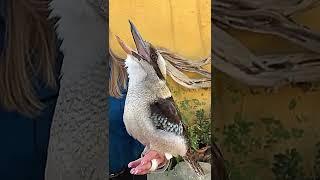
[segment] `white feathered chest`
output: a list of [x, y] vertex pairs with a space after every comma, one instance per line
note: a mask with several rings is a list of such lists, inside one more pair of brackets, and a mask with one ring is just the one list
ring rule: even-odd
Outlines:
[[140, 66], [132, 56], [128, 56], [126, 60], [126, 64], [129, 77], [128, 91], [127, 93], [124, 114], [124, 122], [127, 130], [130, 135], [149, 148], [161, 152], [171, 154], [175, 156], [179, 155], [184, 156], [187, 151], [187, 146], [183, 133], [183, 126], [181, 121], [174, 121], [179, 115], [175, 106], [169, 90], [165, 83], [158, 82], [148, 83], [147, 76]]

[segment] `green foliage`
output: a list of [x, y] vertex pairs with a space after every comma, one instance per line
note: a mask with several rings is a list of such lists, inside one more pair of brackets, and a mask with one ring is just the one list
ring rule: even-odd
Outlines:
[[[246, 115], [241, 112], [235, 113], [231, 122], [225, 125], [219, 132], [219, 137], [222, 141], [222, 148], [225, 152], [225, 156], [227, 159], [227, 164], [230, 180], [262, 180], [266, 179], [287, 180], [320, 180], [320, 141], [316, 146], [316, 153], [314, 161], [304, 163], [313, 165], [311, 169], [304, 169], [303, 162], [305, 154], [301, 154], [291, 145], [299, 143], [303, 140], [307, 140], [305, 126], [310, 120], [305, 112], [297, 111], [300, 106], [301, 96], [296, 96], [291, 98], [283, 108], [290, 112], [288, 119], [278, 119], [272, 115], [269, 117], [263, 117], [256, 119], [248, 119]], [[224, 90], [228, 91], [230, 98], [229, 103], [238, 104], [240, 109], [242, 100], [248, 93], [237, 88], [231, 83], [227, 83]], [[283, 152], [277, 153], [273, 153], [273, 151], [282, 147], [289, 148]], [[258, 94], [255, 92], [248, 96]], [[268, 175], [260, 175], [265, 172]], [[268, 112], [268, 110], [261, 112]]]
[[204, 109], [200, 108], [206, 103], [202, 102], [197, 99], [183, 99], [185, 100], [179, 102], [180, 109], [186, 113], [182, 113], [182, 118], [184, 122], [188, 125], [188, 129], [187, 133], [189, 137], [189, 144], [190, 142], [192, 148], [194, 149], [198, 149], [211, 144], [211, 119], [210, 114], [206, 114]]
[[190, 142], [193, 149], [198, 149], [207, 145], [210, 145], [211, 143], [211, 119], [210, 117], [205, 115], [205, 113], [203, 109], [199, 109], [201, 110], [197, 110], [195, 114], [196, 118], [194, 124], [189, 127], [188, 129], [188, 133]]
[[267, 133], [264, 138], [265, 139], [265, 143], [264, 148], [268, 148], [272, 146], [272, 144], [274, 144], [278, 143], [282, 141], [286, 141], [292, 139], [290, 138], [295, 138], [297, 139], [303, 137], [304, 131], [303, 129], [292, 128], [290, 129], [285, 128], [281, 121], [272, 117], [267, 117], [269, 118], [261, 118], [261, 121], [264, 125]]
[[318, 179], [316, 180], [320, 179], [320, 143], [319, 141], [316, 145], [316, 154], [314, 162], [314, 168], [313, 166], [314, 172], [314, 174], [315, 178], [313, 179]]
[[315, 145], [316, 151], [316, 153], [315, 158], [313, 164], [313, 173], [310, 175], [306, 175], [303, 168], [302, 161], [303, 163], [303, 158], [301, 154], [295, 149], [286, 150], [284, 154], [282, 153], [274, 155], [274, 161], [272, 170], [276, 179], [277, 180], [319, 180], [320, 178], [320, 142], [319, 142]]
[[297, 105], [297, 101], [295, 99], [291, 99], [291, 101], [290, 101], [288, 106], [289, 110], [293, 110], [296, 106]]
[[280, 121], [273, 118], [261, 118], [262, 123], [265, 125], [266, 131], [267, 133], [265, 137], [266, 144], [265, 147], [266, 148], [271, 146], [271, 144], [277, 143], [282, 140], [286, 140], [290, 139], [290, 131], [284, 128], [283, 124]]
[[273, 165], [272, 170], [276, 179], [277, 180], [301, 180], [305, 179], [305, 178], [302, 165], [302, 157], [296, 149], [287, 150], [289, 149], [287, 149], [285, 153], [281, 153], [277, 154], [274, 155], [274, 161]]
[[291, 136], [294, 138], [299, 138], [303, 137], [304, 131], [303, 129], [292, 128], [291, 131]]
[[189, 109], [190, 109], [190, 105], [189, 104], [190, 100], [184, 100], [180, 102], [180, 105], [181, 109], [185, 110], [185, 111]]
[[[189, 138], [189, 142], [194, 150], [196, 150], [211, 144], [211, 118], [210, 114], [206, 114], [204, 110], [205, 109], [196, 109], [198, 108], [202, 105], [204, 104], [199, 101], [194, 99], [192, 100], [185, 100], [180, 102], [180, 108], [183, 110], [188, 110], [188, 114], [182, 114], [182, 118], [184, 122], [188, 124], [188, 129], [187, 133]], [[176, 163], [172, 163], [170, 168], [172, 169], [176, 164], [182, 161], [183, 161], [182, 157], [176, 157], [174, 158]], [[194, 119], [193, 116], [187, 116], [191, 114], [194, 115]]]
[[[276, 144], [282, 143], [291, 140], [295, 140], [303, 137], [304, 133], [304, 129], [294, 128], [286, 128], [280, 120], [270, 117], [261, 118], [260, 121], [250, 121], [244, 118], [239, 112], [234, 115], [233, 123], [225, 126], [222, 133], [223, 137], [223, 146], [227, 151], [232, 153], [236, 157], [236, 161], [231, 161], [229, 168], [230, 176], [231, 179], [242, 180], [253, 179], [251, 180], [261, 179], [261, 175], [257, 174], [259, 168], [264, 169], [270, 169], [271, 164], [265, 157], [255, 158], [249, 155], [254, 154], [258, 151], [262, 152]], [[277, 155], [275, 164], [282, 168], [288, 165], [287, 169], [291, 169], [291, 163], [293, 162], [286, 163], [282, 155]], [[288, 156], [293, 156], [293, 161], [300, 158], [295, 151], [290, 152]], [[257, 128], [265, 130], [263, 131], [259, 131], [259, 135], [254, 130]], [[296, 171], [298, 174], [304, 171], [300, 168], [300, 172]], [[281, 176], [281, 172], [277, 172], [279, 177]], [[319, 154], [319, 162], [320, 160], [320, 152]], [[296, 170], [298, 168], [292, 168]], [[294, 175], [288, 176], [293, 177]]]
[[192, 114], [194, 109], [198, 109], [200, 106], [205, 105], [205, 102], [202, 102], [197, 99], [186, 99], [180, 102], [179, 103], [181, 109], [188, 112], [192, 112]]
[[254, 136], [253, 137], [252, 131], [255, 125], [254, 123], [246, 120], [241, 117], [240, 113], [236, 113], [234, 116], [234, 123], [229, 125], [224, 126], [223, 132], [222, 132], [224, 136], [223, 143], [224, 147], [226, 148], [228, 152], [232, 152], [236, 154], [242, 153], [240, 154], [246, 155], [250, 152], [254, 150], [258, 147], [260, 147], [260, 140]]

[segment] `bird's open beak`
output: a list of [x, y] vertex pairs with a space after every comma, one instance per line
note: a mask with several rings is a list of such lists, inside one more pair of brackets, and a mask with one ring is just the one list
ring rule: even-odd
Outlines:
[[145, 60], [149, 61], [149, 50], [147, 45], [136, 28], [133, 23], [129, 20], [132, 35], [137, 49], [137, 52], [133, 50], [128, 46], [117, 36], [116, 37], [119, 43], [122, 48], [126, 53], [134, 56], [140, 60], [142, 59]]
[[116, 37], [116, 38], [118, 42], [124, 51], [128, 54], [132, 55], [134, 51], [135, 50], [133, 50], [128, 46], [117, 36]]
[[138, 53], [144, 60], [148, 60], [149, 59], [149, 55], [150, 53], [147, 45], [138, 31], [134, 24], [129, 20], [130, 25], [131, 29], [131, 32], [136, 46]]

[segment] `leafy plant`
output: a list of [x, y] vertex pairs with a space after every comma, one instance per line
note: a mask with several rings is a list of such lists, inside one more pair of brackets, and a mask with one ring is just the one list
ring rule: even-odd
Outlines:
[[320, 179], [320, 143], [319, 141], [316, 145], [316, 152], [317, 150], [314, 162], [314, 168], [313, 166], [314, 172], [314, 174], [315, 178], [313, 179], [318, 179], [316, 180]]
[[260, 147], [260, 140], [254, 136], [251, 133], [255, 125], [254, 123], [246, 120], [241, 117], [240, 113], [236, 113], [234, 117], [234, 121], [232, 124], [224, 126], [223, 132], [222, 132], [224, 136], [223, 143], [227, 150], [236, 154], [243, 153], [241, 154], [246, 155], [253, 150]]
[[[252, 153], [256, 154], [257, 150], [263, 151], [265, 150], [261, 147], [268, 148], [275, 144], [281, 143], [288, 140], [302, 138], [305, 130], [297, 128], [286, 128], [281, 121], [272, 117], [265, 117], [260, 119], [265, 131], [261, 131], [258, 135], [254, 130], [256, 128], [260, 128], [258, 125], [259, 121], [255, 123], [247, 120], [239, 113], [235, 113], [233, 123], [225, 126], [222, 132], [223, 134], [223, 145], [226, 150], [237, 157], [230, 162], [229, 170], [231, 179], [262, 179], [257, 173], [258, 169], [264, 169], [272, 166], [268, 159], [264, 157], [256, 157], [248, 156]], [[301, 178], [308, 179], [303, 175], [303, 171], [301, 163], [302, 158], [296, 150], [286, 152], [286, 154], [279, 154], [275, 155], [275, 160], [272, 171], [276, 175], [278, 179], [282, 179], [284, 180], [297, 177], [297, 179]], [[319, 163], [320, 165], [320, 150], [319, 148]], [[320, 171], [320, 166], [318, 167]]]
[[285, 153], [281, 153], [274, 155], [274, 161], [272, 169], [272, 171], [276, 179], [277, 180], [301, 180], [305, 178], [304, 175], [302, 164], [302, 157], [298, 151], [294, 148], [289, 150], [287, 149]]
[[205, 113], [206, 112], [202, 109], [198, 110], [197, 110], [195, 114], [196, 118], [195, 123], [188, 128], [188, 132], [191, 145], [193, 149], [198, 149], [206, 146], [211, 144], [211, 120], [210, 116], [206, 116]]
[[265, 128], [267, 133], [264, 138], [265, 139], [265, 143], [264, 148], [268, 148], [272, 146], [272, 144], [279, 143], [279, 142], [288, 140], [292, 138], [299, 138], [303, 137], [304, 131], [303, 129], [294, 128], [288, 129], [287, 130], [281, 122], [281, 121], [272, 117], [268, 117], [264, 118], [261, 118], [261, 122], [265, 125]]
[[275, 161], [272, 169], [274, 174], [277, 179], [286, 180], [288, 179], [293, 180], [319, 180], [320, 178], [320, 142], [319, 142], [315, 145], [316, 149], [316, 153], [315, 158], [313, 164], [313, 171], [311, 175], [306, 175], [306, 173], [304, 172], [302, 164], [303, 158], [297, 151], [296, 149], [286, 150], [285, 154], [278, 154], [274, 156]]
[[292, 128], [291, 131], [291, 136], [294, 138], [299, 138], [303, 137], [304, 131], [303, 129]]
[[293, 110], [296, 106], [297, 105], [297, 101], [295, 99], [291, 99], [289, 103], [288, 108], [289, 110]]
[[271, 146], [272, 144], [277, 143], [282, 140], [286, 140], [290, 139], [290, 131], [284, 128], [283, 124], [280, 121], [280, 120], [275, 119], [272, 117], [268, 118], [261, 118], [262, 123], [265, 125], [266, 131], [267, 133], [265, 137], [266, 145], [263, 147], [267, 148]]

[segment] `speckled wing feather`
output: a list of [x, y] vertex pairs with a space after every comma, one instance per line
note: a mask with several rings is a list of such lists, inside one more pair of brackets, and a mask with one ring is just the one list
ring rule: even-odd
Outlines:
[[180, 113], [177, 108], [176, 109], [175, 103], [172, 97], [167, 98], [163, 99], [158, 99], [157, 101], [150, 105], [151, 113], [151, 118], [155, 127], [160, 130], [166, 131], [167, 132], [171, 132], [177, 135], [181, 136], [185, 135], [185, 129], [181, 117]]
[[[187, 127], [183, 124], [181, 116], [179, 110], [178, 110], [172, 97], [168, 97], [170, 98], [160, 99], [155, 102], [150, 106], [151, 110], [151, 118], [156, 128], [167, 132], [175, 133], [176, 135], [183, 136], [186, 140], [188, 143], [187, 131]], [[190, 146], [189, 146], [187, 154], [182, 158], [190, 165], [190, 166], [195, 172], [198, 176], [203, 176], [204, 172], [202, 168], [198, 162], [192, 158]]]

